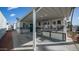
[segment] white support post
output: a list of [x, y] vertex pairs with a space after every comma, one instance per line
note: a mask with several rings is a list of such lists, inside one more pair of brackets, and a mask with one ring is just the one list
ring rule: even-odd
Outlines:
[[67, 39], [67, 17], [65, 17], [63, 21], [64, 28], [64, 32], [66, 35], [66, 41]]
[[36, 12], [34, 7], [33, 9], [33, 48], [35, 52], [36, 50]]
[[20, 26], [20, 21], [18, 19], [17, 25], [18, 29], [17, 27], [17, 32], [20, 33], [21, 33]]
[[57, 30], [58, 23], [57, 25], [57, 20], [56, 22], [56, 26], [55, 24], [56, 28], [56, 33], [58, 29]]

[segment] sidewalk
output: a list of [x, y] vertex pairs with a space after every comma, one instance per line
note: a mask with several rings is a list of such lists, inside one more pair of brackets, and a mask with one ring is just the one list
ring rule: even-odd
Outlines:
[[12, 31], [7, 31], [9, 32], [6, 32], [4, 36], [0, 39], [0, 50], [5, 51], [3, 50], [7, 51], [8, 49], [8, 51], [13, 48], [13, 44], [12, 37]]

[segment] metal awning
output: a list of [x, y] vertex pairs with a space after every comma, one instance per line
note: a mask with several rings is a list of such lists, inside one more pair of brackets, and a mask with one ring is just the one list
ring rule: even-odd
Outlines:
[[[70, 7], [43, 7], [37, 12], [36, 17], [37, 15], [36, 19], [38, 20], [49, 19], [56, 19], [66, 17], [70, 15], [71, 11], [72, 8]], [[24, 17], [21, 21], [28, 22], [32, 21], [33, 17], [33, 15], [32, 10], [28, 15]], [[37, 11], [39, 8], [36, 8]]]

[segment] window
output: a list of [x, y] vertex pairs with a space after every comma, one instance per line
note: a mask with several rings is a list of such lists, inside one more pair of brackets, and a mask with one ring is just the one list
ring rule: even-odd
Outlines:
[[25, 23], [23, 23], [23, 29], [25, 29]]
[[41, 25], [39, 21], [39, 27]]
[[58, 19], [57, 24], [61, 24], [61, 21], [59, 20]]
[[43, 25], [46, 25], [48, 23], [44, 22]]

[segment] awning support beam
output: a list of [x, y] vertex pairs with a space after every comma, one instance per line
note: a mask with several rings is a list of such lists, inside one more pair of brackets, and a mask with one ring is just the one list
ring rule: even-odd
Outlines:
[[40, 11], [43, 7], [40, 7], [36, 12], [36, 13]]

